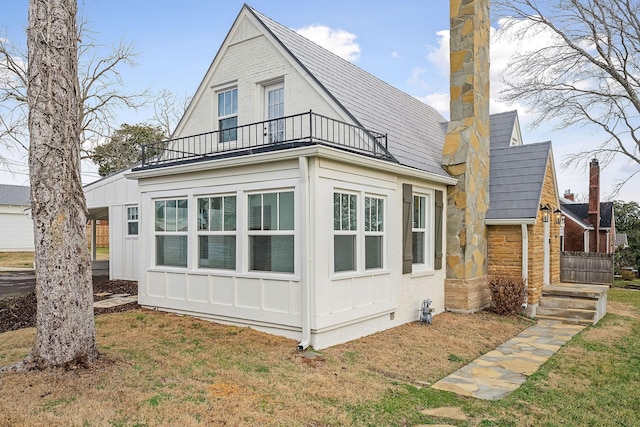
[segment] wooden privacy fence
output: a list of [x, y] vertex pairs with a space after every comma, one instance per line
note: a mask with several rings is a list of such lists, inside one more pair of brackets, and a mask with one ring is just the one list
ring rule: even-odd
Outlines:
[[[100, 248], [109, 247], [109, 224], [107, 220], [98, 220], [98, 222], [96, 225], [96, 247]], [[92, 232], [92, 228], [91, 221], [89, 221], [86, 227], [86, 232], [87, 240], [91, 245]]]
[[592, 253], [578, 252], [561, 252], [560, 260], [561, 282], [609, 285], [613, 284], [613, 267], [614, 265], [613, 254]]

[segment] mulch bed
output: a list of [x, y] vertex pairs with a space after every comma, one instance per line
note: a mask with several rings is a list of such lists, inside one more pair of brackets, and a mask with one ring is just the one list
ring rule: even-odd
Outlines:
[[[17, 297], [11, 297], [6, 299], [0, 300], [0, 333], [28, 327], [34, 327], [36, 322], [36, 311], [37, 305], [34, 291]], [[97, 297], [95, 294], [108, 292], [112, 294], [124, 294], [137, 295], [138, 291], [138, 285], [136, 281], [118, 280], [94, 280], [93, 286], [94, 292], [94, 302], [108, 298], [108, 296]], [[93, 310], [95, 315], [118, 312], [122, 312], [135, 309], [139, 307], [136, 302], [130, 303], [110, 308], [101, 309], [97, 308]]]

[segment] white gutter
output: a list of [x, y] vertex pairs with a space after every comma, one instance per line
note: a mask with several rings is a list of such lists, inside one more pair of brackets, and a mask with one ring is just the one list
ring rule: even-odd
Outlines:
[[[525, 288], [528, 293], [528, 227], [525, 223], [521, 225], [522, 237], [522, 276], [524, 280], [525, 284]], [[527, 305], [527, 301], [525, 301], [524, 304]]]
[[508, 219], [492, 218], [490, 219], [485, 219], [485, 224], [488, 225], [535, 225], [535, 218], [520, 218]]
[[302, 338], [298, 345], [298, 350], [303, 351], [311, 344], [311, 297], [313, 278], [313, 272], [311, 251], [312, 246], [310, 237], [312, 233], [310, 229], [311, 225], [310, 193], [308, 158], [301, 155], [299, 158], [299, 165], [302, 190], [301, 192], [302, 220], [303, 237], [301, 270], [302, 316]]

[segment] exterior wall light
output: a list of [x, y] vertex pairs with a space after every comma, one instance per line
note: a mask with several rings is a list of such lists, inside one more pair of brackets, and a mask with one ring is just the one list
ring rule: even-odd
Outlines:
[[555, 223], [557, 224], [561, 224], [562, 220], [562, 213], [560, 209], [555, 209], [553, 213], [554, 213]]
[[551, 208], [547, 205], [543, 205], [545, 206], [541, 206], [540, 209], [542, 216], [542, 220], [544, 223], [548, 223], [549, 221], [549, 217], [551, 210]]

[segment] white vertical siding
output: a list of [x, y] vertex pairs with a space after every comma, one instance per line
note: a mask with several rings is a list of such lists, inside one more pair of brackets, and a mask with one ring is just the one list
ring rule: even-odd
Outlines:
[[33, 224], [30, 216], [24, 213], [28, 206], [0, 206], [0, 251], [34, 251], [34, 243]]

